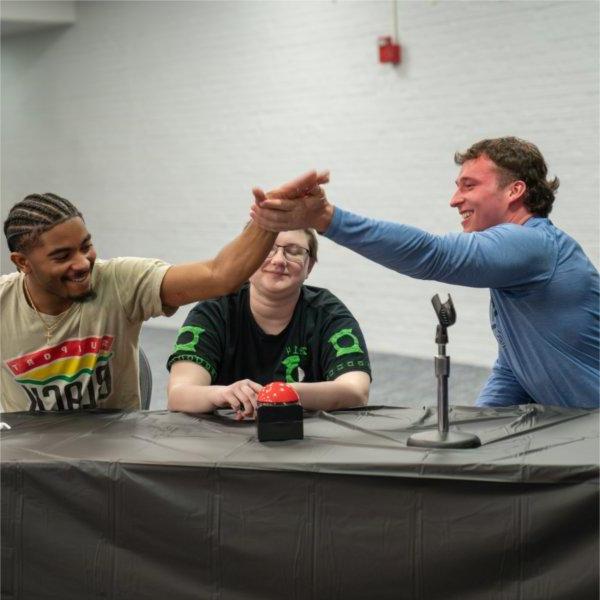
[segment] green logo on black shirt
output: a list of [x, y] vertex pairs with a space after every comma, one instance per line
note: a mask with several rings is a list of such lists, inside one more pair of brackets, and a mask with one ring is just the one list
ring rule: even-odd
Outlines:
[[[175, 346], [173, 352], [183, 351], [186, 352], [192, 352], [196, 350], [196, 346], [202, 333], [206, 330], [197, 326], [188, 325], [180, 328]], [[192, 338], [187, 341], [183, 341], [184, 336], [187, 338], [186, 334], [191, 334]]]
[[[358, 338], [353, 334], [351, 328], [345, 328], [338, 331], [333, 335], [332, 335], [328, 341], [332, 344], [336, 352], [336, 357], [340, 357], [348, 354], [357, 353], [363, 353], [363, 352], [360, 346]], [[339, 344], [343, 339], [345, 345]]]
[[300, 364], [301, 360], [298, 355], [291, 355], [281, 362], [286, 368], [285, 377], [285, 381], [288, 383], [297, 382], [293, 375], [294, 371]]

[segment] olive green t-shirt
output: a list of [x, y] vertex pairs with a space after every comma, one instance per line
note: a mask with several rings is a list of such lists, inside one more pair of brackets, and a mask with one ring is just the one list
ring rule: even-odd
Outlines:
[[96, 261], [92, 273], [92, 287], [97, 295], [93, 300], [73, 304], [66, 315], [41, 315], [48, 325], [61, 320], [48, 345], [46, 341], [46, 330], [35, 310], [28, 304], [24, 292], [22, 272], [0, 276], [1, 345], [1, 407], [4, 412], [35, 410], [63, 410], [85, 408], [105, 408], [140, 409], [138, 342], [142, 322], [165, 312], [160, 297], [161, 282], [170, 265], [159, 260], [140, 258], [117, 258]]

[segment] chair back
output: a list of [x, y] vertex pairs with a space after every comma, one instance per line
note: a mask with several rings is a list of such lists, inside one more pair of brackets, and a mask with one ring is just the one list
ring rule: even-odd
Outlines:
[[150, 406], [152, 391], [152, 374], [150, 364], [146, 355], [140, 345], [139, 352], [139, 377], [140, 387], [141, 409], [144, 410], [149, 410]]

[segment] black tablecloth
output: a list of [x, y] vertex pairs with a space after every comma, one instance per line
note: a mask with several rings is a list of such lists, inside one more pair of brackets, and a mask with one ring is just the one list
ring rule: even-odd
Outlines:
[[200, 417], [167, 412], [50, 414], [39, 416], [18, 413], [2, 415], [12, 428], [2, 432], [2, 598], [12, 598], [278, 598], [405, 598], [409, 599], [456, 598], [596, 598], [598, 590], [598, 411], [568, 411], [534, 405], [500, 410], [454, 407], [451, 413], [452, 428], [479, 434], [483, 446], [467, 450], [432, 450], [405, 446], [410, 433], [435, 426], [435, 409], [377, 408], [305, 415], [305, 439], [259, 444], [254, 423], [235, 421], [229, 413]]

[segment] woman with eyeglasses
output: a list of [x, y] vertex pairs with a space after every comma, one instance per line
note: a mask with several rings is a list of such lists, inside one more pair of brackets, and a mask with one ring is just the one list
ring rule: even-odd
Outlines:
[[263, 385], [274, 381], [287, 382], [297, 390], [303, 408], [310, 410], [333, 410], [367, 404], [371, 375], [368, 353], [359, 324], [342, 302], [326, 289], [303, 285], [317, 260], [317, 238], [313, 229], [280, 232], [267, 258], [246, 284], [236, 293], [201, 302], [193, 308], [178, 333], [174, 349], [166, 364], [170, 374], [168, 389], [168, 406], [170, 410], [185, 412], [211, 412], [219, 408], [232, 408], [239, 418], [253, 418], [258, 394]]

